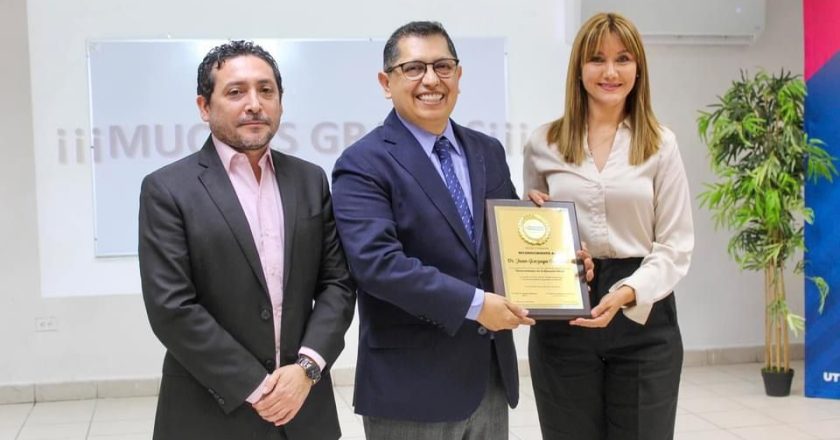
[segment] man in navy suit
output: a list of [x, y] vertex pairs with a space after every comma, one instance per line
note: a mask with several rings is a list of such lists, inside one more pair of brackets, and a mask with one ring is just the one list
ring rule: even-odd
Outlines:
[[392, 100], [394, 108], [382, 125], [348, 148], [336, 162], [333, 173], [333, 193], [336, 222], [352, 273], [358, 284], [360, 335], [354, 402], [356, 412], [362, 415], [367, 439], [508, 439], [507, 405], [515, 407], [518, 401], [517, 359], [510, 329], [534, 323], [525, 310], [488, 291], [492, 286], [485, 227], [485, 199], [517, 197], [500, 141], [454, 123], [449, 118], [457, 100], [462, 72], [452, 40], [438, 22], [413, 22], [396, 29], [384, 48], [384, 70], [377, 75], [386, 97]]

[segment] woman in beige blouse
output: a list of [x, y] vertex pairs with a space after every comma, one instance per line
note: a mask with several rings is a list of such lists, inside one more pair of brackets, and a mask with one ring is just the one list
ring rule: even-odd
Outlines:
[[592, 317], [569, 321], [540, 321], [531, 331], [529, 347], [530, 365], [543, 439], [599, 440], [604, 439], [672, 439], [683, 351], [672, 289], [688, 270], [694, 240], [688, 184], [674, 134], [658, 123], [651, 109], [647, 65], [641, 38], [633, 24], [618, 14], [596, 14], [582, 26], [573, 44], [566, 85], [565, 114], [559, 119], [534, 131], [525, 148], [524, 176], [529, 198], [539, 205], [546, 200], [574, 201], [582, 238], [596, 262], [595, 278], [591, 283]]

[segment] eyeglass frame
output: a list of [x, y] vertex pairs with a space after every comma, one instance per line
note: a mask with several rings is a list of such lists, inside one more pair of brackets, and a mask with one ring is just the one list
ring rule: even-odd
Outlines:
[[[421, 79], [428, 71], [428, 66], [432, 66], [432, 70], [439, 78], [444, 79], [452, 77], [460, 64], [460, 60], [457, 58], [442, 58], [431, 62], [425, 62], [418, 60], [412, 60], [389, 67], [385, 69], [385, 73], [390, 73], [399, 68], [400, 71], [406, 79], [413, 81]], [[455, 67], [452, 74], [445, 76], [441, 76], [434, 68], [435, 64], [442, 61], [455, 61]], [[409, 78], [405, 73], [404, 66], [413, 63], [420, 63], [424, 64], [424, 69], [423, 74], [415, 78]]]

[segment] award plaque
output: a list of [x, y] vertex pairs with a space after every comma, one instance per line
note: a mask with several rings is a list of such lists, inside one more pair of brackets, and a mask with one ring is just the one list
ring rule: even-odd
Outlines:
[[510, 301], [529, 310], [529, 317], [536, 319], [572, 319], [578, 317], [590, 317], [590, 305], [587, 285], [580, 275], [583, 269], [582, 262], [577, 261], [576, 252], [581, 248], [575, 208], [572, 202], [545, 202], [541, 208], [529, 201], [503, 200], [487, 200], [487, 214], [492, 271], [495, 293], [506, 296]]

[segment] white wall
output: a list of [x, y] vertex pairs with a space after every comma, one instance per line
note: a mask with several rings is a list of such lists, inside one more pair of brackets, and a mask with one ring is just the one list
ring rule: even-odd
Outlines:
[[[509, 49], [509, 119], [512, 123], [510, 166], [516, 171], [521, 168], [521, 139], [534, 127], [561, 114], [568, 47], [564, 39], [564, 0], [538, 0], [514, 2], [499, 0], [428, 1], [407, 3], [379, 0], [363, 2], [312, 0], [305, 2], [253, 2], [234, 7], [230, 2], [211, 0], [193, 2], [106, 0], [29, 0], [1, 0], [0, 5], [0, 32], [6, 68], [0, 70], [0, 83], [6, 84], [0, 128], [4, 170], [0, 175], [0, 265], [0, 384], [57, 382], [91, 379], [145, 377], [157, 375], [163, 351], [149, 329], [139, 295], [59, 299], [41, 298], [34, 149], [53, 139], [37, 128], [51, 122], [71, 129], [88, 127], [87, 88], [83, 65], [86, 38], [383, 38], [402, 23], [416, 19], [440, 19], [453, 36], [506, 36]], [[774, 71], [783, 65], [797, 73], [802, 71], [802, 14], [800, 1], [768, 0], [766, 30], [756, 44], [746, 47], [648, 46], [654, 103], [658, 116], [677, 133], [694, 195], [702, 189], [702, 183], [711, 180], [704, 146], [697, 139], [694, 123], [697, 110], [712, 102], [738, 74], [738, 69], [762, 66]], [[724, 254], [728, 234], [714, 230], [708, 214], [694, 206], [698, 241], [692, 271], [676, 290], [686, 349], [761, 345], [762, 341], [761, 276], [740, 273]], [[30, 59], [41, 59], [47, 52], [60, 66], [70, 66], [30, 80]], [[356, 325], [347, 335], [347, 348], [335, 366], [348, 367], [355, 365]], [[55, 316], [58, 331], [35, 333], [35, 318]], [[68, 220], [87, 224], [91, 215], [89, 203], [68, 214]], [[790, 294], [801, 309], [801, 280], [789, 276]], [[43, 96], [43, 83], [62, 80], [63, 88], [58, 95]], [[526, 356], [527, 331], [516, 333], [521, 358]], [[53, 121], [33, 120], [32, 109], [47, 109]], [[465, 75], [474, 74], [465, 59]], [[371, 81], [375, 81], [376, 66], [371, 66]]]
[[[704, 190], [703, 183], [715, 181], [708, 165], [707, 148], [698, 140], [696, 126], [697, 111], [713, 103], [740, 74], [740, 69], [747, 69], [753, 74], [759, 66], [773, 73], [783, 68], [802, 75], [804, 61], [803, 22], [801, 1], [768, 0], [765, 31], [754, 45], [745, 47], [716, 47], [694, 48], [682, 46], [649, 46], [649, 54], [654, 107], [660, 120], [677, 133], [692, 192], [695, 196]], [[763, 275], [756, 273], [741, 273], [724, 252], [730, 235], [727, 231], [716, 231], [708, 213], [694, 202], [696, 244], [691, 271], [677, 289], [677, 299], [686, 348], [763, 345]], [[788, 273], [786, 280], [792, 308], [802, 311], [803, 279]]]

